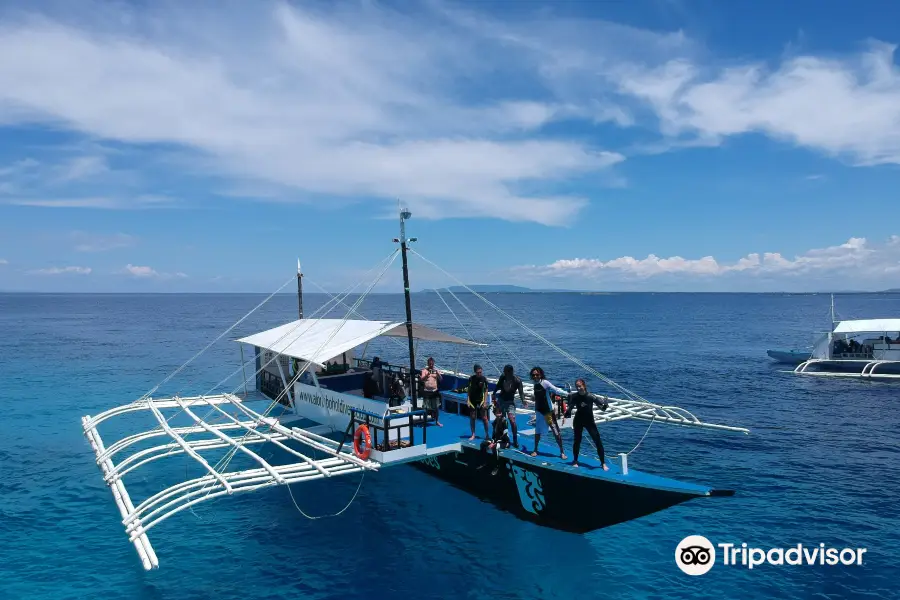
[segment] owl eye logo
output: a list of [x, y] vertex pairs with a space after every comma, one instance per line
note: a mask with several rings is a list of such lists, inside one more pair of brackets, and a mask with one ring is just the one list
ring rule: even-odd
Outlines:
[[710, 549], [699, 545], [681, 549], [681, 563], [688, 565], [706, 565], [711, 559]]
[[685, 573], [692, 576], [705, 574], [711, 569], [715, 562], [715, 552], [714, 545], [706, 538], [702, 536], [693, 535], [687, 537], [680, 542], [676, 548], [675, 553], [675, 561], [679, 568]]

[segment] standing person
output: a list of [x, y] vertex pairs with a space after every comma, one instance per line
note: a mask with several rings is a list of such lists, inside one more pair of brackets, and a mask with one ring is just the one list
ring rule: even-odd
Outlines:
[[378, 356], [375, 356], [372, 361], [371, 368], [373, 372], [374, 378], [377, 384], [377, 393], [382, 395], [383, 391], [383, 385], [382, 368], [383, 364]]
[[574, 407], [576, 413], [573, 422], [574, 435], [573, 458], [572, 466], [578, 467], [578, 458], [583, 432], [586, 428], [596, 448], [601, 465], [605, 472], [609, 470], [605, 462], [604, 448], [593, 415], [593, 405], [598, 406], [602, 411], [606, 411], [608, 407], [607, 397], [588, 393], [584, 379], [577, 379], [576, 384], [576, 391], [570, 393], [568, 397], [568, 409], [565, 416], [569, 417]]
[[553, 408], [553, 404], [548, 394], [550, 392], [561, 395], [567, 395], [568, 393], [545, 379], [545, 373], [541, 367], [533, 367], [530, 373], [533, 384], [533, 390], [536, 416], [534, 449], [530, 456], [537, 456], [539, 443], [541, 435], [552, 431], [559, 447], [561, 459], [567, 459], [564, 449], [559, 428]]
[[440, 427], [444, 427], [439, 421], [439, 408], [438, 404], [440, 399], [439, 386], [442, 379], [441, 373], [436, 369], [433, 357], [427, 358], [427, 367], [421, 371], [419, 378], [423, 385], [423, 399], [425, 410], [434, 413], [435, 417], [435, 424]]
[[488, 393], [488, 381], [483, 375], [483, 369], [479, 364], [475, 364], [473, 368], [474, 374], [469, 378], [467, 392], [471, 429], [471, 433], [470, 440], [474, 440], [476, 427], [476, 418], [481, 419], [484, 425], [485, 439], [490, 439], [487, 399]]
[[494, 400], [499, 396], [499, 407], [503, 414], [508, 416], [509, 420], [509, 426], [512, 432], [513, 440], [513, 446], [518, 448], [515, 397], [517, 391], [524, 407], [524, 393], [522, 380], [514, 373], [513, 366], [508, 364], [503, 368], [503, 373], [498, 379], [496, 387], [493, 393]]

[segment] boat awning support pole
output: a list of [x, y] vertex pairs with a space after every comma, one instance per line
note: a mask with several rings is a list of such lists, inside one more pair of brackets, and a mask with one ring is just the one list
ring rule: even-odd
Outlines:
[[245, 361], [243, 347], [243, 342], [240, 345], [241, 364], [242, 370], [242, 374], [244, 393], [244, 397], [246, 398], [248, 394], [247, 387], [247, 381], [245, 369]]
[[293, 411], [295, 409], [293, 399], [292, 390], [290, 389], [284, 373], [283, 369], [281, 365], [280, 354], [279, 357], [274, 361], [278, 369], [284, 388], [284, 393], [290, 407]]

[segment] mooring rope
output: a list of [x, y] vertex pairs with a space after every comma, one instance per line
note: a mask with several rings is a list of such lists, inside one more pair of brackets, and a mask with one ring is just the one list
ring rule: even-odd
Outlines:
[[292, 492], [290, 484], [286, 486], [290, 497], [297, 511], [301, 513], [305, 517], [310, 520], [315, 520], [334, 517], [338, 516], [345, 512], [352, 504], [355, 500], [359, 492], [366, 473], [365, 469], [363, 469], [361, 478], [354, 494], [346, 506], [336, 513], [329, 515], [313, 516], [309, 515], [302, 510], [297, 503]]

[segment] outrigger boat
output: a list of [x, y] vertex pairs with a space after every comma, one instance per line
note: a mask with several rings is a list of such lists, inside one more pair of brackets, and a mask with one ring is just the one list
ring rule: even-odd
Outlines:
[[[374, 280], [341, 319], [314, 318], [327, 307], [344, 305], [349, 292], [333, 298], [309, 318], [303, 316], [302, 271], [297, 272], [299, 319], [240, 339], [242, 381], [232, 392], [155, 398], [152, 394], [267, 301], [274, 293], [143, 397], [82, 420], [83, 429], [122, 518], [122, 523], [146, 570], [158, 567], [158, 559], [147, 532], [171, 517], [202, 502], [234, 494], [327, 479], [408, 464], [489, 501], [529, 522], [579, 534], [647, 515], [694, 498], [733, 495], [733, 490], [720, 490], [630, 469], [627, 453], [621, 453], [605, 472], [596, 461], [582, 456], [578, 469], [559, 458], [556, 450], [541, 444], [537, 458], [511, 447], [499, 452], [499, 474], [492, 474], [492, 459], [476, 441], [469, 441], [469, 419], [465, 395], [458, 390], [467, 383], [467, 375], [442, 367], [440, 428], [420, 406], [415, 376], [416, 350], [419, 341], [447, 343], [484, 350], [486, 345], [422, 325], [412, 321], [407, 254], [411, 253], [436, 266], [408, 246], [415, 238], [406, 238], [405, 225], [411, 214], [402, 210], [398, 245]], [[473, 290], [468, 291], [592, 375], [619, 391], [624, 397], [610, 397], [608, 410], [593, 415], [599, 424], [629, 419], [684, 427], [747, 433], [747, 429], [703, 422], [684, 409], [651, 403], [611, 380], [516, 319]], [[367, 320], [358, 312], [359, 305], [399, 254], [402, 258], [406, 311], [406, 322]], [[149, 463], [179, 455], [202, 470], [202, 475], [171, 485], [135, 504], [123, 479]], [[365, 358], [366, 347], [375, 338], [406, 338], [409, 364], [377, 366], [379, 390], [388, 389], [388, 380], [404, 382], [410, 396], [398, 404], [379, 394], [362, 395], [363, 379], [371, 376], [373, 364]], [[131, 413], [150, 414], [156, 427], [128, 435], [107, 446], [97, 428], [115, 417]], [[258, 452], [261, 445], [275, 446], [291, 458], [284, 464], [273, 464]], [[533, 411], [522, 407], [515, 414], [520, 436], [528, 436]], [[231, 467], [232, 459], [239, 454], [251, 465], [245, 469]], [[252, 348], [253, 362], [243, 360], [243, 347]], [[531, 384], [524, 384], [528, 400], [533, 398]], [[255, 365], [254, 375], [246, 376], [247, 364]]]
[[900, 379], [900, 318], [841, 320], [835, 318], [833, 294], [831, 300], [832, 329], [820, 336], [807, 358], [799, 362], [791, 372], [798, 375], [871, 379]]

